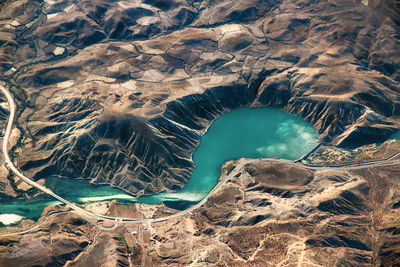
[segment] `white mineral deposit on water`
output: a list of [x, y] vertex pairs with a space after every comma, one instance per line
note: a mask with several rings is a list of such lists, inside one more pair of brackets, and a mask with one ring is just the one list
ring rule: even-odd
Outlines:
[[137, 199], [136, 197], [126, 194], [115, 194], [117, 195], [113, 195], [94, 197], [82, 197], [78, 198], [79, 201], [84, 203], [89, 202], [102, 201], [106, 200], [119, 199], [123, 199], [127, 200], [136, 201]]
[[[212, 190], [219, 180], [221, 168], [224, 162], [235, 159], [244, 158], [269, 158], [276, 157], [293, 160], [300, 157], [308, 152], [317, 145], [317, 133], [313, 126], [298, 118], [293, 115], [277, 109], [267, 108], [252, 109], [248, 108], [241, 108], [222, 115], [212, 123], [207, 132], [201, 137], [200, 144], [192, 156], [196, 166], [186, 186], [176, 193], [164, 192], [157, 194], [136, 198], [127, 194], [122, 190], [104, 185], [100, 186], [93, 185], [85, 181], [70, 179], [61, 179], [57, 177], [50, 177], [46, 179], [46, 186], [69, 201], [81, 203], [117, 199], [124, 201], [137, 201], [143, 203], [155, 204], [165, 201], [175, 201], [196, 202], [200, 201]], [[0, 206], [1, 222], [6, 225], [15, 223], [24, 218], [37, 219], [46, 206], [60, 204], [49, 196], [42, 194], [29, 199], [12, 200], [8, 203], [3, 201]]]
[[318, 134], [312, 125], [291, 114], [278, 109], [266, 108], [260, 108], [256, 109], [248, 108], [241, 108], [224, 114], [214, 121], [207, 131], [201, 138], [200, 144], [193, 155], [193, 159], [196, 166], [186, 186], [181, 190], [175, 193], [164, 192], [149, 196], [139, 197], [137, 201], [152, 204], [158, 203], [164, 201], [179, 200], [196, 202], [205, 197], [208, 193], [218, 183], [221, 168], [224, 162], [231, 160], [242, 158], [270, 158], [275, 157], [294, 160], [299, 158], [314, 148], [318, 143], [317, 139]]
[[25, 217], [15, 214], [1, 214], [0, 217], [0, 222], [4, 225], [11, 225], [19, 222]]

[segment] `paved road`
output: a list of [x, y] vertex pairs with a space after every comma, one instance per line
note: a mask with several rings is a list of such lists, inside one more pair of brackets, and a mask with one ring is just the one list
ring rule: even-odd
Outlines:
[[[11, 94], [7, 89], [0, 85], [0, 89], [7, 99], [9, 106], [9, 118], [3, 140], [2, 149], [5, 159], [5, 165], [8, 169], [25, 182], [30, 185], [51, 196], [59, 200], [72, 209], [91, 223], [105, 230], [109, 230], [109, 229], [97, 224], [87, 218], [116, 221], [116, 218], [105, 216], [87, 211], [63, 198], [59, 196], [49, 189], [41, 185], [30, 179], [21, 173], [15, 166], [11, 160], [8, 151], [8, 144], [12, 130], [13, 122], [15, 118], [15, 114], [16, 108], [15, 103]], [[112, 227], [110, 230], [114, 229], [116, 227]]]
[[[397, 164], [400, 164], [400, 160], [393, 160], [393, 157], [397, 156], [400, 152], [399, 152], [384, 160], [380, 160], [368, 162], [342, 165], [328, 166], [323, 166], [309, 165], [298, 161], [294, 161], [283, 159], [272, 158], [266, 159], [252, 159], [240, 162], [226, 177], [218, 183], [214, 189], [209, 192], [209, 194], [198, 203], [181, 212], [171, 215], [159, 218], [146, 218], [142, 219], [115, 217], [106, 216], [87, 211], [73, 203], [59, 196], [49, 189], [39, 184], [22, 174], [16, 167], [11, 160], [8, 153], [8, 144], [12, 130], [13, 124], [15, 117], [16, 106], [12, 96], [7, 89], [0, 85], [0, 89], [7, 99], [10, 113], [6, 129], [3, 140], [2, 150], [5, 158], [5, 166], [17, 176], [30, 185], [51, 196], [57, 199], [65, 204], [90, 223], [99, 228], [105, 230], [113, 230], [121, 224], [126, 223], [139, 223], [160, 222], [179, 217], [187, 214], [202, 206], [212, 196], [221, 190], [228, 180], [232, 179], [244, 165], [256, 162], [267, 160], [273, 162], [291, 164], [303, 166], [304, 168], [316, 170], [317, 169], [335, 169], [346, 170], [359, 169], [382, 166], [389, 166]], [[108, 221], [114, 223], [112, 227], [105, 227], [96, 222], [99, 220]]]

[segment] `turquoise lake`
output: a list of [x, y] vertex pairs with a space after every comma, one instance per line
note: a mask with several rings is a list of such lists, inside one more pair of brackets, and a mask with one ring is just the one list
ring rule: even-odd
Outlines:
[[[83, 181], [61, 179], [54, 177], [47, 179], [46, 185], [58, 194], [72, 202], [83, 203], [104, 200], [117, 199], [123, 202], [136, 202], [152, 204], [163, 202], [186, 202], [190, 204], [200, 201], [218, 183], [221, 167], [225, 161], [243, 158], [260, 158], [275, 157], [293, 160], [297, 159], [307, 153], [318, 144], [317, 138], [318, 134], [312, 125], [290, 114], [278, 109], [268, 108], [240, 108], [222, 115], [213, 122], [205, 134], [201, 137], [200, 144], [193, 154], [193, 159], [196, 167], [185, 187], [179, 191], [174, 193], [164, 192], [149, 196], [142, 196], [137, 199], [118, 189], [105, 186], [96, 186]], [[0, 223], [5, 214], [12, 214], [31, 219], [38, 219], [44, 207], [60, 203], [49, 197], [42, 194], [37, 197], [25, 200], [11, 199], [0, 204]]]
[[313, 149], [318, 143], [317, 139], [318, 133], [312, 125], [293, 115], [278, 109], [268, 108], [241, 108], [224, 114], [215, 120], [204, 135], [201, 138], [200, 144], [193, 154], [193, 160], [196, 166], [186, 186], [178, 192], [174, 193], [163, 192], [155, 195], [139, 197], [138, 201], [143, 203], [154, 204], [166, 201], [177, 201], [181, 200], [193, 202], [198, 202], [208, 194], [218, 182], [221, 168], [224, 162], [231, 160], [242, 158], [270, 158], [275, 157], [294, 160], [299, 158]]

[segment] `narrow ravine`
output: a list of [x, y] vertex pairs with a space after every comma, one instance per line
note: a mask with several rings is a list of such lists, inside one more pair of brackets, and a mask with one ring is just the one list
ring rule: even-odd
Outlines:
[[[240, 108], [224, 114], [214, 121], [202, 138], [199, 146], [192, 156], [196, 166], [187, 185], [177, 192], [171, 193], [167, 192], [136, 198], [127, 194], [119, 189], [93, 185], [84, 181], [63, 179], [53, 177], [46, 179], [46, 187], [62, 197], [72, 202], [81, 203], [115, 199], [119, 201], [155, 204], [162, 202], [176, 209], [185, 209], [203, 199], [218, 183], [221, 167], [225, 161], [243, 158], [281, 158], [291, 160], [297, 159], [308, 152], [318, 143], [316, 130], [309, 124], [291, 114], [272, 108]], [[41, 194], [30, 199], [11, 199], [0, 206], [0, 214], [9, 214], [10, 223], [14, 223], [23, 218], [38, 219], [43, 209], [50, 205], [60, 204], [49, 196]], [[7, 224], [7, 217], [2, 221]]]

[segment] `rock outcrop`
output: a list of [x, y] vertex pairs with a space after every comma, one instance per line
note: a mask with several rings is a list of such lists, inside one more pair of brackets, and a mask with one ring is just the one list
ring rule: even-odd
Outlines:
[[[312, 123], [320, 134], [320, 142], [350, 148], [383, 141], [397, 131], [400, 108], [398, 97], [400, 75], [396, 64], [400, 55], [397, 38], [399, 16], [394, 8], [388, 17], [385, 12], [392, 4], [386, 3], [347, 2], [261, 1], [231, 2], [145, 1], [141, 3], [99, 1], [23, 2], [3, 2], [1, 11], [3, 48], [2, 80], [7, 81], [19, 102], [19, 124], [22, 130], [18, 151], [20, 167], [37, 180], [52, 175], [85, 178], [95, 183], [107, 183], [133, 193], [154, 193], [165, 189], [176, 190], [185, 184], [193, 168], [191, 157], [201, 135], [218, 115], [241, 106], [266, 106], [279, 107]], [[117, 124], [121, 129], [113, 130]]]
[[[2, 236], [4, 229], [0, 233], [0, 264], [9, 262], [64, 265], [68, 266], [103, 265], [182, 266], [186, 265], [201, 266], [311, 266], [315, 265], [330, 266], [352, 265], [357, 266], [394, 266], [399, 264], [398, 250], [399, 242], [399, 210], [400, 204], [398, 166], [372, 167], [358, 170], [326, 168], [311, 170], [297, 163], [280, 163], [264, 160], [245, 164], [227, 183], [200, 208], [183, 216], [162, 222], [147, 224], [125, 224], [112, 231], [104, 232], [80, 219], [72, 213], [64, 213], [56, 207], [50, 207], [45, 210], [40, 221], [40, 227], [20, 236], [16, 235]], [[85, 204], [87, 209], [109, 215], [137, 218], [163, 217], [176, 212], [163, 204], [154, 206], [142, 204], [129, 205], [113, 202]], [[239, 163], [231, 161], [222, 167], [222, 179]], [[32, 227], [32, 222], [26, 222], [12, 230], [16, 232]], [[31, 245], [40, 241], [41, 247]], [[241, 163], [248, 160], [240, 159]]]
[[[12, 138], [12, 158], [27, 176], [37, 180], [56, 175], [71, 178], [82, 178], [96, 184], [108, 184], [138, 195], [177, 190], [185, 185], [194, 167], [191, 156], [207, 127], [221, 114], [242, 106], [280, 108], [310, 122], [318, 130], [323, 147], [311, 160], [318, 163], [318, 155], [332, 161], [346, 154], [346, 149], [359, 148], [362, 153], [350, 156], [360, 160], [366, 145], [383, 142], [400, 128], [400, 34], [400, 8], [396, 1], [354, 1], [260, 0], [238, 1], [178, 0], [110, 1], [104, 0], [86, 1], [37, 1], [20, 0], [0, 2], [0, 81], [10, 89], [18, 105], [16, 125]], [[0, 245], [1, 264], [14, 260], [20, 251], [36, 251], [40, 265], [80, 264], [80, 260], [97, 265], [113, 263], [127, 266], [130, 262], [159, 265], [175, 264], [246, 265], [311, 263], [328, 266], [398, 264], [398, 187], [395, 168], [371, 169], [336, 173], [308, 171], [299, 167], [267, 164], [247, 166], [240, 175], [191, 217], [172, 222], [183, 227], [172, 231], [175, 226], [166, 221], [154, 236], [144, 231], [155, 247], [140, 245], [133, 252], [116, 233], [99, 237], [108, 242], [106, 246], [88, 232], [90, 225], [75, 225], [69, 221], [57, 222], [65, 236], [48, 244], [40, 229], [52, 229], [48, 223], [25, 237], [4, 240]], [[0, 171], [1, 198], [36, 193], [24, 187], [1, 166]], [[58, 248], [42, 255], [31, 247], [32, 241], [41, 239], [44, 248]], [[3, 97], [0, 101], [0, 128], [4, 129], [8, 111]], [[19, 259], [25, 263], [32, 263], [29, 253]], [[173, 212], [162, 205], [159, 212]], [[103, 262], [94, 255], [108, 255]]]

